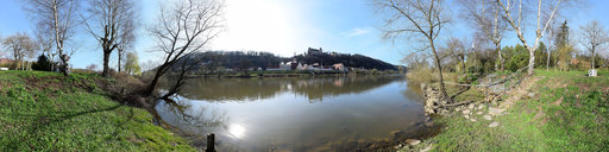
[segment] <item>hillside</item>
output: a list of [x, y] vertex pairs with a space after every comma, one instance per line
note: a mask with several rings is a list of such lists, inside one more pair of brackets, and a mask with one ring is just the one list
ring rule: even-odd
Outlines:
[[370, 69], [385, 70], [396, 70], [397, 68], [393, 65], [380, 60], [362, 55], [356, 54], [327, 53], [323, 52], [315, 53], [307, 53], [290, 57], [280, 57], [268, 52], [261, 52], [221, 51], [210, 51], [208, 52], [201, 52], [188, 55], [182, 58], [176, 66], [179, 66], [181, 62], [195, 63], [197, 62], [201, 63], [194, 69], [215, 69], [219, 68], [228, 69], [240, 70], [254, 68], [260, 68], [264, 69], [280, 67], [281, 63], [291, 62], [295, 60], [299, 63], [311, 65], [317, 63], [322, 65], [325, 67], [330, 67], [334, 64], [342, 63], [344, 66], [372, 70]]

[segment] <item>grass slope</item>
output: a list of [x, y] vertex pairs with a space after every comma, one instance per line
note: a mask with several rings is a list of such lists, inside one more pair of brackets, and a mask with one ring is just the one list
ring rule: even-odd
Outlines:
[[[609, 112], [609, 72], [601, 71], [598, 78], [584, 77], [585, 71], [553, 71], [537, 70], [535, 76], [538, 80], [533, 86], [525, 97], [518, 101], [507, 110], [507, 114], [502, 116], [494, 117], [492, 121], [484, 120], [481, 115], [471, 115], [478, 121], [472, 122], [460, 114], [440, 118], [438, 122], [446, 125], [442, 133], [430, 139], [424, 141], [425, 145], [433, 144], [433, 151], [609, 151]], [[489, 124], [494, 121], [501, 123], [498, 127], [490, 128]]]
[[46, 72], [0, 71], [0, 150], [5, 151], [195, 151], [185, 140], [158, 126], [152, 125], [152, 116], [145, 110], [122, 105], [108, 98], [103, 91], [95, 86], [95, 82], [103, 79], [96, 75], [75, 73], [68, 77], [64, 77], [57, 73]]

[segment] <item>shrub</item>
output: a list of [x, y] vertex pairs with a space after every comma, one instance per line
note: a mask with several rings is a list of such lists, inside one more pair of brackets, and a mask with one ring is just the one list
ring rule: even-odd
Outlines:
[[34, 70], [43, 71], [52, 71], [52, 67], [51, 69], [52, 64], [45, 55], [40, 55], [38, 58], [37, 62], [32, 65], [32, 69]]
[[514, 72], [521, 68], [525, 67], [528, 65], [529, 55], [526, 53], [518, 53], [513, 56], [507, 61], [505, 66], [507, 70], [513, 71]]

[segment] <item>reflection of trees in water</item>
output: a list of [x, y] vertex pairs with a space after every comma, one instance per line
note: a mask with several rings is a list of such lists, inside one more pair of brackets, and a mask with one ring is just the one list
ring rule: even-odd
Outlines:
[[270, 98], [282, 92], [289, 91], [305, 96], [312, 101], [322, 101], [324, 96], [333, 96], [350, 93], [359, 93], [385, 85], [395, 80], [399, 79], [399, 77], [374, 77], [370, 76], [368, 77], [355, 77], [357, 78], [341, 77], [309, 78], [274, 78], [252, 79], [221, 79], [209, 78], [193, 79], [188, 81], [184, 89], [182, 89], [181, 95], [187, 98], [192, 99], [211, 101], [249, 101]]
[[181, 93], [181, 95], [191, 99], [195, 99], [211, 101], [224, 101], [228, 100], [241, 101], [248, 101], [273, 97], [280, 91], [283, 83], [282, 80], [275, 81], [271, 81], [255, 79], [226, 79], [204, 78], [196, 79], [189, 80]]
[[412, 101], [424, 101], [424, 95], [423, 91], [420, 86], [420, 83], [409, 80], [406, 80], [404, 84], [405, 85], [407, 85], [406, 89], [401, 92], [408, 98], [411, 99], [417, 99]]
[[295, 93], [307, 96], [311, 102], [317, 101], [322, 102], [324, 96], [335, 96], [343, 94], [356, 93], [360, 93], [380, 87], [385, 85], [396, 80], [396, 77], [364, 77], [352, 78], [345, 77], [341, 78], [333, 78], [319, 79], [301, 80], [297, 80], [292, 90]]
[[206, 143], [206, 135], [210, 133], [216, 133], [227, 128], [225, 123], [230, 121], [229, 119], [224, 111], [220, 111], [206, 106], [195, 106], [189, 101], [179, 97], [175, 97], [176, 102], [169, 102], [159, 101], [155, 109], [163, 121], [178, 129], [176, 131], [186, 138], [198, 147], [203, 147]]

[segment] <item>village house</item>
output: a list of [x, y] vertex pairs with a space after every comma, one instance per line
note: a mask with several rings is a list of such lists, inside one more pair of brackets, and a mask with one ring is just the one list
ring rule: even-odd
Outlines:
[[10, 65], [14, 63], [14, 60], [13, 60], [6, 58], [0, 58], [0, 71], [4, 71], [9, 70]]
[[0, 65], [11, 64], [15, 61], [7, 58], [0, 58]]
[[332, 64], [332, 68], [335, 70], [340, 71], [345, 71], [346, 70], [344, 64], [342, 63], [338, 63], [333, 65]]

